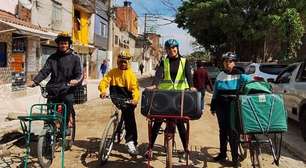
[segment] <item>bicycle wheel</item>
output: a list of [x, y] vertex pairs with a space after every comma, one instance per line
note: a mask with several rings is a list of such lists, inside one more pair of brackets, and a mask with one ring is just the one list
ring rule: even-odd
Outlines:
[[250, 154], [252, 165], [253, 168], [262, 168], [262, 164], [261, 151], [260, 145], [258, 143], [254, 143], [252, 144], [251, 145], [250, 150]]
[[172, 164], [173, 148], [173, 139], [174, 141], [173, 137], [174, 138], [173, 134], [164, 135], [166, 136], [166, 153], [167, 151], [166, 155], [167, 153], [166, 160], [166, 167], [168, 168], [172, 168]]
[[246, 144], [243, 144], [239, 143], [238, 148], [238, 153], [240, 161], [242, 161], [246, 159], [247, 157], [247, 149], [248, 151]]
[[99, 151], [99, 161], [101, 165], [105, 164], [107, 161], [112, 149], [114, 142], [116, 130], [116, 126], [118, 121], [117, 117], [112, 117], [110, 121], [108, 123], [106, 127], [103, 132], [100, 144]]
[[281, 154], [282, 137], [282, 133], [273, 133], [272, 142], [272, 154], [275, 162], [277, 166], [279, 165], [279, 161]]
[[44, 127], [38, 140], [37, 147], [37, 152], [39, 163], [43, 168], [48, 168], [51, 166], [54, 156], [56, 142], [55, 138], [54, 127], [50, 125], [45, 127]]

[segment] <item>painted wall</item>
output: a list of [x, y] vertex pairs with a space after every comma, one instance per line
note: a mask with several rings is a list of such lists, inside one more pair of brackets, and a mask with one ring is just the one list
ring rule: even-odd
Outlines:
[[52, 0], [40, 0], [33, 4], [32, 13], [32, 23], [36, 25], [40, 25], [42, 27], [48, 28], [54, 31], [55, 32], [60, 32], [64, 31], [68, 32], [72, 35], [73, 5], [72, 0], [57, 0], [61, 5], [55, 4], [57, 3], [50, 1]]
[[18, 0], [0, 0], [0, 5], [1, 3], [0, 7], [0, 11], [1, 10], [8, 12], [12, 14], [16, 14], [16, 7], [18, 3]]

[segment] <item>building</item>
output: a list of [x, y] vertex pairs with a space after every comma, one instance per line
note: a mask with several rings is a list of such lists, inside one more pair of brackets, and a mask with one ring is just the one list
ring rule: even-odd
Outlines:
[[91, 28], [89, 29], [94, 30], [90, 32], [90, 41], [93, 41], [93, 44], [96, 48], [92, 54], [89, 65], [90, 65], [89, 69], [90, 73], [90, 77], [95, 78], [99, 77], [100, 71], [100, 66], [103, 61], [104, 60], [108, 60], [112, 58], [107, 58], [108, 37], [109, 20], [107, 12], [108, 11], [108, 7], [107, 0], [95, 0], [95, 13], [92, 15], [91, 20]]
[[32, 19], [32, 10], [34, 7], [34, 3], [25, 0], [23, 1], [14, 0], [8, 1], [4, 0], [0, 0], [1, 5], [0, 8], [0, 84], [8, 84], [12, 82], [12, 74], [18, 74], [23, 75], [29, 79], [31, 79], [33, 73], [37, 72], [38, 68], [37, 64], [40, 57], [41, 51], [41, 42], [46, 41], [53, 40], [57, 34], [53, 32], [46, 28], [31, 23]]
[[73, 48], [77, 55], [78, 54], [81, 58], [81, 59], [86, 76], [87, 77], [92, 76], [88, 73], [89, 71], [89, 65], [91, 58], [93, 52], [94, 52], [95, 48], [92, 44], [94, 43], [92, 38], [90, 38], [91, 31], [93, 31], [91, 28], [91, 22], [90, 22], [92, 14], [95, 12], [95, 1], [93, 0], [73, 0], [73, 21], [72, 32]]
[[113, 32], [113, 40], [114, 38], [113, 47], [113, 65], [111, 66], [117, 66], [117, 57], [121, 50], [128, 49], [133, 57], [133, 62], [138, 61], [134, 58], [137, 58], [135, 47], [138, 36], [138, 17], [135, 11], [131, 6], [131, 2], [125, 1], [123, 7], [116, 7], [114, 11], [115, 11], [115, 15], [116, 17]]

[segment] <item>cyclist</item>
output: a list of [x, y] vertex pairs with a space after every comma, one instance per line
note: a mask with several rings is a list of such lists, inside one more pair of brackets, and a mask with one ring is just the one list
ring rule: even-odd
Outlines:
[[[160, 64], [157, 68], [154, 80], [152, 86], [147, 87], [147, 89], [155, 89], [157, 88], [161, 90], [183, 90], [191, 88], [191, 90], [196, 91], [196, 90], [193, 86], [193, 81], [191, 71], [191, 67], [189, 63], [185, 58], [180, 55], [179, 50], [179, 44], [177, 40], [173, 39], [170, 39], [166, 41], [164, 46], [166, 50], [167, 54], [166, 58], [161, 60]], [[149, 144], [148, 150], [145, 154], [145, 158], [149, 156], [149, 150], [153, 148], [157, 135], [163, 121], [155, 121], [153, 125], [152, 132], [152, 139], [151, 144]], [[186, 129], [182, 121], [177, 121], [176, 123], [183, 146], [185, 152], [188, 148], [186, 142]]]
[[[140, 97], [140, 93], [137, 79], [135, 74], [130, 67], [129, 62], [131, 56], [128, 51], [122, 51], [118, 56], [117, 65], [119, 66], [116, 68], [114, 68], [107, 73], [104, 78], [100, 81], [99, 86], [100, 95], [103, 99], [107, 94], [107, 90], [109, 87], [110, 97], [116, 97], [130, 99], [133, 101], [128, 105], [121, 110], [123, 119], [125, 124], [126, 134], [125, 139], [129, 154], [133, 156], [138, 155], [137, 144], [137, 130], [134, 111], [138, 103], [139, 97]], [[112, 103], [116, 104], [115, 99]]]
[[238, 134], [234, 133], [231, 129], [229, 120], [230, 116], [230, 108], [231, 98], [225, 96], [228, 95], [235, 94], [239, 88], [242, 83], [252, 80], [249, 75], [243, 74], [243, 70], [242, 70], [234, 65], [237, 59], [237, 55], [232, 52], [228, 52], [222, 55], [224, 70], [217, 76], [216, 81], [214, 87], [214, 91], [211, 103], [211, 111], [214, 116], [215, 112], [217, 115], [219, 130], [220, 152], [217, 157], [213, 157], [215, 161], [223, 161], [226, 159], [227, 143], [229, 141], [231, 149], [232, 159], [234, 166], [236, 167], [240, 165], [238, 158]]
[[[37, 86], [40, 82], [46, 78], [51, 74], [51, 77], [46, 86], [48, 94], [48, 102], [58, 103], [62, 102], [66, 104], [67, 108], [67, 116], [68, 126], [72, 128], [72, 117], [70, 115], [75, 115], [73, 106], [74, 100], [74, 94], [75, 86], [79, 85], [83, 79], [81, 63], [80, 58], [78, 55], [73, 54], [73, 50], [70, 48], [72, 43], [71, 38], [67, 32], [59, 33], [55, 41], [57, 44], [57, 51], [53, 54], [49, 56], [46, 62], [43, 67], [36, 76], [35, 76], [33, 80], [28, 83], [28, 87], [33, 87]], [[70, 133], [70, 129], [67, 129], [67, 135], [71, 134]]]

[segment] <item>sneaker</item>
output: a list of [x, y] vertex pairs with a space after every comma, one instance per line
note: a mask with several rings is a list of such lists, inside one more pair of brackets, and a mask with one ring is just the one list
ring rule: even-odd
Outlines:
[[135, 146], [133, 141], [130, 141], [126, 143], [126, 145], [128, 148], [128, 153], [133, 156], [135, 156], [139, 154], [139, 153], [136, 147]]
[[221, 161], [225, 161], [226, 159], [226, 155], [219, 154], [218, 156], [213, 158], [213, 160], [217, 162]]

